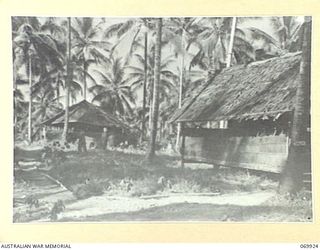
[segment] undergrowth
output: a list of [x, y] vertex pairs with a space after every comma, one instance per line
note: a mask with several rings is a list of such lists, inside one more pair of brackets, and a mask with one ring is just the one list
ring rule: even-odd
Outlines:
[[82, 199], [105, 193], [112, 195], [134, 196], [153, 195], [164, 191], [168, 192], [193, 193], [209, 192], [224, 193], [250, 191], [255, 191], [269, 189], [276, 189], [278, 183], [266, 176], [259, 176], [251, 174], [246, 171], [230, 169], [217, 170], [215, 169], [184, 169], [171, 167], [178, 164], [176, 158], [158, 155], [152, 163], [148, 162], [143, 155], [137, 154], [132, 154], [116, 151], [96, 151], [85, 154], [69, 154], [66, 160], [60, 164], [53, 167], [50, 171], [50, 175], [57, 179], [70, 189], [77, 198]]

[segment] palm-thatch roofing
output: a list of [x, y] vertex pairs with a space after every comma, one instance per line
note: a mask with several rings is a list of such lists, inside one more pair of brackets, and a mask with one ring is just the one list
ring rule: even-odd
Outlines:
[[[115, 127], [125, 129], [130, 129], [130, 127], [118, 119], [114, 116], [104, 111], [99, 107], [88, 102], [84, 100], [69, 107], [69, 123], [71, 126], [75, 124], [80, 125], [90, 126], [97, 127]], [[65, 115], [65, 110], [64, 110], [41, 124], [45, 125], [54, 126], [60, 127], [64, 125]]]
[[266, 119], [271, 118], [276, 119], [284, 113], [292, 111], [297, 84], [298, 80], [299, 66], [301, 58], [301, 52], [290, 53], [283, 56], [255, 62], [248, 65], [240, 65], [225, 69], [212, 80], [193, 91], [188, 98], [186, 98], [181, 109], [177, 110], [172, 116], [170, 122], [205, 121], [234, 120], [251, 119]]

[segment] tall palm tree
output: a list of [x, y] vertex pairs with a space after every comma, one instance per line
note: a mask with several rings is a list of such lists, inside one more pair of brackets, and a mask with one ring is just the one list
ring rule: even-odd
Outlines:
[[[15, 35], [13, 42], [14, 52], [15, 52], [14, 61], [14, 70], [17, 71], [22, 65], [26, 65], [26, 76], [28, 77], [29, 87], [29, 106], [28, 110], [29, 114], [28, 131], [28, 140], [31, 144], [32, 140], [32, 90], [34, 78], [36, 75], [41, 76], [46, 75], [48, 68], [57, 67], [62, 67], [63, 59], [61, 54], [58, 50], [56, 45], [56, 41], [51, 37], [47, 35], [36, 32], [29, 24], [24, 24], [19, 27], [18, 31]], [[13, 79], [16, 83], [16, 78]], [[16, 89], [16, 84], [15, 82], [15, 87]]]
[[[154, 77], [155, 77], [154, 73], [155, 61], [154, 53], [150, 52], [147, 59], [147, 73], [148, 71], [147, 79], [145, 76], [145, 72], [146, 72], [144, 68], [146, 64], [144, 57], [136, 53], [133, 57], [135, 60], [134, 66], [127, 66], [128, 75], [130, 78], [130, 85], [133, 92], [137, 95], [140, 93], [141, 88], [145, 88], [149, 94], [143, 95], [143, 101], [149, 104], [144, 106], [139, 114], [142, 121], [140, 125], [146, 122], [147, 118], [151, 119], [150, 115], [146, 114], [147, 110], [151, 111], [151, 105], [153, 89]], [[169, 96], [173, 98], [170, 101], [176, 104], [178, 95], [177, 90], [177, 84], [179, 77], [172, 68], [175, 61], [173, 56], [169, 56], [163, 59], [161, 63], [160, 75], [161, 75], [159, 90], [159, 100], [160, 104], [164, 104], [169, 101]], [[147, 81], [147, 85], [145, 85], [145, 78]], [[151, 46], [150, 51], [154, 50]], [[142, 130], [144, 132], [148, 130]]]
[[152, 115], [152, 123], [150, 140], [149, 147], [147, 155], [147, 159], [150, 161], [154, 159], [155, 154], [156, 144], [157, 128], [159, 111], [159, 90], [160, 78], [161, 56], [161, 49], [162, 27], [162, 18], [158, 18], [157, 20], [156, 27], [156, 33], [155, 54], [155, 78], [153, 86], [153, 94]]
[[163, 41], [167, 41], [173, 45], [176, 56], [180, 57], [180, 66], [179, 89], [179, 108], [181, 107], [182, 101], [182, 95], [183, 83], [185, 68], [185, 62], [187, 54], [191, 44], [196, 40], [197, 30], [198, 32], [199, 28], [195, 21], [196, 21], [196, 18], [185, 17], [183, 18], [169, 18], [165, 24], [164, 29], [164, 36]]
[[302, 181], [303, 171], [310, 170], [306, 164], [310, 163], [310, 141], [307, 130], [310, 126], [309, 122], [310, 108], [310, 99], [311, 63], [311, 17], [306, 16], [302, 27], [303, 31], [302, 55], [299, 72], [299, 78], [294, 106], [294, 110], [292, 122], [291, 135], [291, 141], [287, 163], [282, 174], [282, 179], [280, 185], [280, 190], [283, 192], [287, 192], [294, 193], [300, 190], [302, 186]]
[[122, 115], [131, 115], [132, 111], [132, 107], [134, 103], [134, 99], [131, 92], [130, 86], [124, 72], [125, 69], [121, 58], [110, 58], [111, 64], [110, 69], [106, 69], [102, 70], [96, 69], [95, 71], [100, 78], [100, 84], [96, 84], [88, 90], [93, 93], [94, 97], [93, 96], [92, 102], [98, 102], [102, 108], [111, 113]]
[[[149, 40], [150, 33], [152, 34], [154, 27], [153, 22], [151, 18], [139, 18], [135, 19], [130, 19], [123, 22], [112, 25], [106, 30], [105, 35], [106, 39], [116, 35], [119, 39], [111, 51], [114, 51], [121, 43], [121, 42], [129, 38], [131, 39], [127, 58], [125, 60], [127, 65], [134, 51], [138, 48], [143, 48], [144, 58], [144, 73], [143, 90], [142, 97], [143, 101], [142, 110], [141, 137], [141, 141], [145, 132], [145, 120], [147, 100], [148, 70], [148, 54], [150, 41]], [[141, 45], [140, 40], [143, 39], [143, 45]]]
[[[77, 17], [72, 19], [72, 27], [71, 29], [73, 38], [72, 45], [72, 51], [80, 67], [78, 67], [74, 70], [83, 75], [82, 79], [83, 83], [83, 97], [85, 101], [87, 99], [86, 95], [87, 91], [87, 78], [91, 79], [92, 82], [96, 82], [89, 72], [89, 66], [93, 63], [97, 63], [101, 61], [105, 63], [110, 63], [108, 56], [111, 44], [109, 42], [101, 40], [101, 35], [103, 26], [105, 22], [103, 18], [99, 19], [98, 20], [91, 17], [87, 17], [79, 18]], [[99, 22], [95, 23], [96, 20]]]
[[231, 65], [232, 55], [234, 44], [235, 33], [236, 29], [237, 21], [237, 17], [233, 17], [232, 20], [231, 30], [230, 35], [230, 39], [229, 43], [228, 52], [226, 58], [226, 66], [228, 69]]
[[[236, 63], [247, 63], [254, 60], [254, 50], [247, 36], [245, 31], [237, 26], [235, 22], [243, 22], [249, 18], [236, 17], [221, 17], [217, 18], [200, 18], [197, 23], [201, 26], [202, 30], [198, 36], [198, 40], [194, 42], [198, 47], [198, 52], [191, 64], [191, 66], [200, 65], [203, 69], [207, 68], [208, 72], [208, 78], [213, 75], [216, 70], [220, 70], [223, 66], [227, 64], [227, 60]], [[233, 49], [228, 52], [228, 48]]]
[[66, 59], [67, 73], [65, 85], [65, 112], [64, 127], [63, 134], [62, 138], [66, 141], [67, 141], [69, 122], [69, 116], [70, 88], [70, 82], [72, 81], [73, 75], [72, 69], [71, 54], [71, 19], [69, 16], [67, 19], [68, 27], [67, 31], [68, 37], [66, 43], [67, 41], [67, 50]]
[[[180, 57], [180, 66], [179, 87], [178, 108], [181, 108], [182, 104], [183, 96], [183, 92], [185, 68], [185, 60], [189, 49], [192, 42], [196, 41], [196, 35], [199, 28], [196, 23], [196, 18], [185, 17], [183, 18], [169, 18], [166, 23], [164, 27], [164, 36], [163, 40], [167, 41], [171, 44], [173, 44], [176, 55]], [[181, 129], [181, 125], [182, 124], [178, 123], [176, 145], [178, 148]]]

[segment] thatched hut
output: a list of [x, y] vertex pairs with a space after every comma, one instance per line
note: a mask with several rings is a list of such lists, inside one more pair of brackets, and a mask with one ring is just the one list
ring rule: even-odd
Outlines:
[[301, 53], [292, 53], [286, 55], [252, 63], [247, 65], [239, 65], [225, 69], [212, 80], [199, 87], [186, 97], [181, 109], [177, 110], [171, 118], [171, 122], [178, 122], [183, 125], [181, 144], [182, 162], [203, 162], [218, 165], [223, 165], [275, 172], [280, 172], [287, 159], [290, 140], [290, 127], [294, 106], [294, 100], [298, 78]]
[[[116, 145], [122, 140], [123, 134], [127, 134], [130, 133], [131, 129], [128, 125], [121, 121], [113, 115], [106, 112], [99, 107], [84, 100], [69, 107], [69, 128], [76, 132], [81, 130], [85, 132], [87, 137], [92, 138], [89, 142], [93, 140], [98, 142], [103, 130], [106, 127], [111, 138], [111, 143]], [[65, 116], [65, 109], [58, 114], [42, 123], [43, 125], [53, 127], [59, 128], [63, 128], [64, 124]]]

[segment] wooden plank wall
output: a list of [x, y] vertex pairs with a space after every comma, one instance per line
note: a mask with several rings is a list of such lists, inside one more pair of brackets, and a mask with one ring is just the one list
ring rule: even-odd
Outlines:
[[288, 155], [288, 147], [289, 143], [288, 138], [285, 134], [253, 137], [245, 137], [235, 136], [227, 130], [219, 130], [203, 131], [189, 133], [186, 130], [185, 149], [185, 161], [197, 161], [221, 165], [267, 171], [277, 173], [281, 172], [282, 166], [284, 165]]

